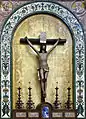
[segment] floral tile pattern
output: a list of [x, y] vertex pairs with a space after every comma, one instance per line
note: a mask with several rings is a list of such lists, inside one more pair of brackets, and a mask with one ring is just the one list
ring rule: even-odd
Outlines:
[[1, 94], [1, 118], [11, 118], [11, 92], [12, 94], [11, 87], [11, 81], [12, 83], [11, 74], [12, 76], [11, 67], [11, 42], [13, 34], [13, 31], [17, 24], [19, 24], [23, 18], [24, 19], [27, 16], [37, 13], [44, 13], [53, 14], [63, 20], [70, 30], [73, 36], [74, 44], [74, 53], [75, 51], [74, 58], [75, 58], [74, 61], [75, 67], [74, 65], [75, 75], [75, 79], [74, 77], [75, 85], [75, 103], [78, 114], [77, 113], [77, 118], [85, 118], [85, 49], [84, 34], [81, 26], [79, 22], [73, 14], [67, 9], [61, 5], [53, 2], [31, 2], [33, 3], [28, 3], [24, 5], [19, 8], [14, 12], [9, 17], [5, 23], [1, 34], [1, 92], [4, 92], [2, 93]]

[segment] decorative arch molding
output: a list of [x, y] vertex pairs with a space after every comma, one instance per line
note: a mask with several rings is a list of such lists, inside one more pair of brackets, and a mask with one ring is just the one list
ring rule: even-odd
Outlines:
[[[49, 0], [45, 1], [46, 0], [39, 1], [41, 0], [27, 3], [22, 6], [18, 8], [9, 16], [4, 25], [2, 30], [1, 37], [1, 56], [0, 54], [1, 60], [1, 98], [1, 118], [10, 118], [12, 119], [11, 115], [12, 109], [12, 89], [11, 91], [12, 85], [12, 73], [11, 69], [12, 61], [11, 53], [12, 47], [11, 43], [13, 38], [13, 34], [14, 30], [19, 23], [28, 16], [35, 14], [43, 13], [48, 14], [54, 15], [59, 18], [67, 25], [70, 30], [72, 34], [72, 37], [74, 41], [74, 62], [74, 88], [75, 91], [74, 98], [75, 96], [74, 100], [75, 106], [78, 111], [78, 115], [77, 118], [81, 118], [85, 119], [85, 47], [84, 34], [81, 26], [79, 22], [75, 16], [74, 17], [73, 13], [63, 6], [57, 3], [58, 2], [53, 2]], [[6, 113], [5, 111], [4, 113], [4, 108], [8, 110]], [[3, 114], [5, 113], [5, 115]]]

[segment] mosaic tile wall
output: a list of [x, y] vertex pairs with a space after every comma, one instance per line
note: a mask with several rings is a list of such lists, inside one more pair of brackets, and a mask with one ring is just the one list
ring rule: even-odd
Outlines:
[[[86, 37], [86, 21], [85, 23], [86, 18], [86, 14], [85, 5], [83, 1], [73, 1], [67, 2], [69, 1], [64, 1], [64, 2], [59, 0], [58, 2], [63, 5], [65, 6], [73, 12], [79, 20], [82, 25], [82, 26], [84, 30], [84, 32]], [[0, 32], [2, 27], [4, 23], [4, 22], [8, 15], [9, 14], [11, 13], [13, 9], [14, 9], [18, 6], [22, 4], [28, 2], [26, 1], [14, 1], [10, 2], [6, 1], [3, 1], [0, 7], [1, 8], [0, 11]], [[83, 97], [82, 96], [80, 93], [80, 92], [84, 87], [85, 82], [82, 81], [84, 80], [77, 80], [77, 85], [75, 86], [79, 88], [77, 88], [78, 94], [80, 97], [77, 98], [77, 106], [76, 106], [78, 110], [78, 118], [82, 118], [85, 119], [85, 104], [82, 100]], [[82, 45], [80, 45], [79, 50], [81, 51], [80, 54], [81, 52], [80, 56], [83, 55], [84, 51], [82, 46], [81, 48]], [[82, 71], [81, 73], [79, 69], [76, 70], [80, 72], [77, 72], [77, 76], [81, 77], [79, 76], [82, 75]], [[9, 82], [3, 82], [6, 83], [6, 84], [9, 88]], [[80, 58], [79, 60], [79, 62], [77, 58], [77, 64], [79, 65]], [[85, 67], [82, 67], [83, 63], [83, 60], [82, 62], [81, 68], [83, 68]], [[7, 106], [3, 103], [4, 106], [3, 107]], [[78, 45], [79, 45], [78, 43], [77, 47], [78, 49]], [[8, 104], [9, 106], [10, 101]], [[9, 113], [7, 116], [8, 118]], [[8, 105], [7, 108], [9, 108]], [[81, 59], [82, 60], [84, 59]], [[2, 116], [3, 118], [3, 115]]]

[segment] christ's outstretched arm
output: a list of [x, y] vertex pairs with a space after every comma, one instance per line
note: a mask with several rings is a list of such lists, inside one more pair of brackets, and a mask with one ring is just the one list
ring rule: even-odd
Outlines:
[[47, 55], [58, 45], [59, 41], [59, 38], [55, 44], [54, 44], [52, 48], [48, 50]]
[[31, 42], [27, 39], [27, 41], [30, 47], [39, 55], [39, 53], [33, 46]]

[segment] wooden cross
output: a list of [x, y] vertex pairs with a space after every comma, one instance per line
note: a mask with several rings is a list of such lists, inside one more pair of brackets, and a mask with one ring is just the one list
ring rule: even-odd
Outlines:
[[[28, 38], [29, 41], [34, 45], [39, 45], [43, 43], [45, 43], [47, 45], [51, 45], [55, 44], [58, 39], [46, 39], [46, 33], [45, 32], [41, 32], [40, 37], [41, 38]], [[28, 45], [27, 38], [26, 36], [25, 38], [21, 38], [20, 41], [21, 44], [24, 44]], [[59, 42], [58, 45], [64, 45], [65, 42], [66, 44], [66, 39], [63, 39], [59, 38]]]
[[[39, 66], [38, 71], [40, 79], [41, 87], [41, 101], [44, 102], [45, 102], [46, 94], [46, 88], [47, 80], [49, 69], [47, 61], [47, 58], [50, 53], [57, 45], [57, 44], [60, 45], [64, 45], [64, 44], [66, 41], [66, 39], [59, 39], [61, 38], [57, 39], [46, 39], [46, 33], [45, 32], [41, 32], [40, 37], [39, 39], [31, 38], [26, 38], [28, 37], [22, 38], [20, 39], [20, 43], [23, 44], [27, 44], [37, 53], [39, 60]], [[33, 47], [33, 43], [35, 45], [40, 45], [40, 51], [38, 51]], [[53, 45], [53, 47], [48, 51], [46, 51], [46, 46], [48, 45]]]

